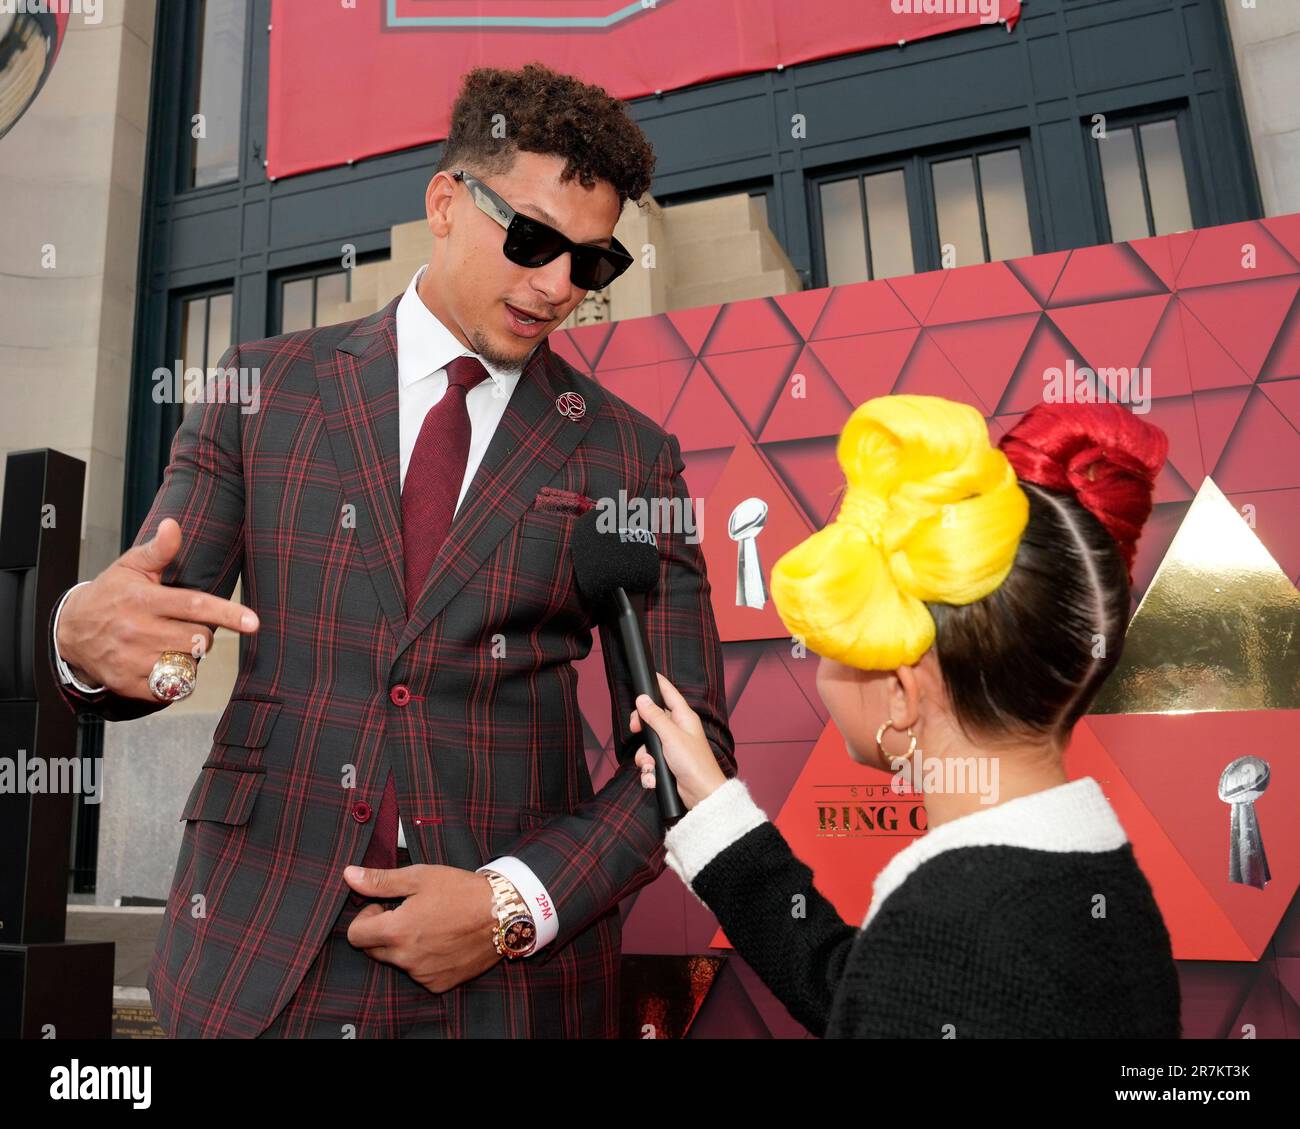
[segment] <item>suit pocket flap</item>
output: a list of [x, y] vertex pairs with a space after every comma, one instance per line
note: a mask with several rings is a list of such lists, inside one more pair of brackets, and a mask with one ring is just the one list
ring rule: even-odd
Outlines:
[[205, 820], [240, 826], [247, 822], [265, 777], [265, 770], [205, 764], [202, 768], [188, 798], [180, 820]]
[[213, 738], [215, 744], [259, 748], [265, 746], [282, 705], [280, 701], [249, 698], [232, 698], [216, 727]]

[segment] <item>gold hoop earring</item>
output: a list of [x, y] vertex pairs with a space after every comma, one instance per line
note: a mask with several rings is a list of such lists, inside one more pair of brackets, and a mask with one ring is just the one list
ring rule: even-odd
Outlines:
[[887, 719], [877, 730], [875, 740], [882, 758], [887, 762], [898, 760], [906, 760], [914, 754], [917, 748], [917, 739], [910, 726], [905, 730], [909, 740], [909, 745], [906, 753], [900, 756], [895, 756], [887, 753], [883, 746], [883, 737], [887, 729], [897, 728], [891, 719]]

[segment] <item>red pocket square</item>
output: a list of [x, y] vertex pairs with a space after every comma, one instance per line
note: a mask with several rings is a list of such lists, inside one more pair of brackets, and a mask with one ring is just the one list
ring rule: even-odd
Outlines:
[[586, 512], [595, 505], [594, 500], [581, 493], [550, 487], [543, 487], [539, 492], [533, 504], [533, 510], [580, 515]]

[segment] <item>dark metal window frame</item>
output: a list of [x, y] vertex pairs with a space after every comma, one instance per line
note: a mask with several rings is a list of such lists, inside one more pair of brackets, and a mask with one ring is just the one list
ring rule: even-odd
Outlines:
[[904, 194], [907, 204], [914, 270], [918, 261], [917, 238], [913, 220], [920, 202], [919, 197], [914, 198], [913, 185], [914, 176], [908, 174], [913, 159], [905, 157], [871, 162], [867, 167], [842, 169], [833, 173], [815, 174], [810, 181], [811, 190], [809, 205], [816, 237], [814, 243], [817, 257], [815, 264], [815, 287], [827, 286], [828, 270], [821, 196], [823, 186], [856, 178], [861, 211], [863, 235], [869, 279], [874, 280], [876, 276], [871, 244], [865, 181], [869, 177], [901, 170], [904, 177]]
[[[1140, 130], [1140, 126], [1171, 120], [1175, 122], [1193, 229], [1205, 226], [1206, 205], [1195, 158], [1189, 110], [1185, 100], [1114, 113], [1098, 110], [1105, 118], [1107, 133], [1132, 127], [1149, 238], [1155, 234], [1155, 222]], [[1092, 136], [1094, 114], [1089, 114], [1082, 122], [1085, 134], [1089, 178], [1097, 226], [1104, 235], [1103, 243], [1115, 242], [1110, 221], [1099, 140]]]
[[[173, 293], [170, 297], [167, 335], [168, 343], [168, 367], [181, 357], [183, 347], [182, 334], [184, 322], [183, 311], [185, 304], [194, 301], [204, 301], [204, 329], [203, 358], [198, 364], [206, 373], [210, 327], [210, 302], [213, 297], [230, 295], [232, 306], [232, 340], [236, 340], [233, 312], [236, 307], [235, 282], [229, 279], [191, 290]], [[172, 436], [184, 418], [184, 402], [165, 402], [155, 405], [163, 433]], [[160, 453], [161, 461], [157, 472], [160, 480], [170, 455], [170, 442], [163, 444]]]
[[[318, 280], [324, 276], [342, 273], [348, 274], [347, 286], [348, 300], [352, 301], [352, 269], [344, 268], [337, 258], [330, 263], [321, 262], [289, 268], [272, 276], [272, 284], [268, 289], [268, 325], [274, 335], [286, 332], [283, 327], [284, 287], [289, 283], [308, 280], [312, 280], [312, 309], [313, 327], [316, 323]], [[357, 254], [355, 266], [361, 266], [366, 261], [374, 260], [377, 256], [372, 254], [363, 257]]]
[[821, 186], [857, 176], [863, 219], [863, 236], [868, 256], [868, 268], [873, 278], [864, 180], [869, 176], [899, 170], [903, 172], [915, 274], [943, 268], [936, 199], [933, 186], [932, 166], [949, 160], [972, 159], [984, 259], [989, 256], [988, 234], [978, 157], [1014, 149], [1019, 152], [1033, 255], [1045, 250], [1045, 237], [1039, 209], [1030, 138], [1022, 133], [993, 135], [911, 154], [896, 154], [868, 162], [813, 172], [808, 179], [808, 207], [814, 239], [814, 288], [829, 285], [821, 202]]
[[965, 145], [923, 158], [925, 165], [925, 178], [923, 190], [929, 197], [927, 217], [933, 224], [929, 245], [935, 250], [936, 266], [942, 266], [942, 245], [940, 241], [937, 201], [933, 185], [933, 169], [936, 164], [968, 158], [971, 162], [980, 224], [982, 251], [985, 263], [991, 261], [987, 220], [979, 157], [1014, 150], [1018, 152], [1021, 169], [1032, 254], [1038, 254], [1044, 243], [1037, 203], [1039, 199], [1034, 179], [1033, 156], [1028, 136], [1010, 136]]
[[[178, 159], [173, 170], [174, 193], [187, 195], [225, 189], [240, 182], [246, 174], [244, 163], [244, 140], [247, 121], [246, 100], [250, 92], [246, 74], [242, 76], [243, 86], [240, 103], [240, 118], [236, 143], [237, 172], [234, 177], [199, 186], [190, 184], [197, 140], [192, 136], [192, 118], [196, 110], [197, 96], [201, 85], [202, 43], [202, 21], [206, 12], [207, 0], [183, 5], [182, 58], [188, 63], [180, 69], [180, 93], [177, 147]], [[245, 65], [247, 67], [256, 3], [248, 2], [245, 14]]]

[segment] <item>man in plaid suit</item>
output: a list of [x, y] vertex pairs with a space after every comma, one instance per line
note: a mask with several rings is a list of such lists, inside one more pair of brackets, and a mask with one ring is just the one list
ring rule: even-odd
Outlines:
[[[220, 366], [259, 374], [258, 410], [212, 401], [186, 414], [155, 502], [131, 549], [101, 574], [67, 593], [52, 618], [51, 656], [71, 706], [121, 721], [162, 709], [161, 655], [204, 650], [218, 624], [247, 635], [236, 686], [181, 817], [187, 822], [148, 984], [161, 1024], [171, 1036], [615, 1036], [622, 900], [663, 871], [663, 825], [633, 763], [632, 697], [615, 638], [600, 634], [611, 687], [618, 768], [597, 793], [586, 767], [573, 661], [588, 654], [597, 622], [577, 591], [568, 541], [577, 516], [603, 499], [642, 497], [670, 512], [688, 503], [677, 439], [550, 351], [546, 336], [585, 296], [631, 264], [612, 232], [624, 203], [647, 191], [654, 158], [642, 133], [606, 92], [532, 64], [515, 73], [481, 68], [466, 76], [443, 157], [425, 193], [432, 257], [405, 292], [372, 317], [232, 347]], [[735, 774], [718, 637], [700, 548], [679, 528], [658, 531], [659, 586], [645, 598], [645, 625], [658, 665], [699, 714], [724, 773]], [[506, 941], [505, 918], [525, 943], [517, 954]], [[241, 574], [246, 607], [228, 600]]]

